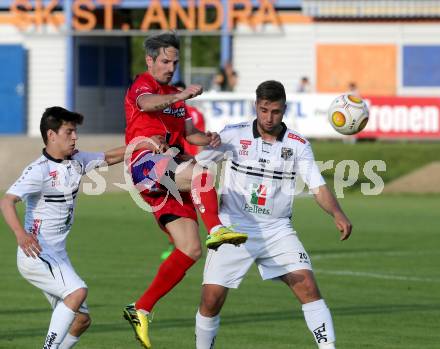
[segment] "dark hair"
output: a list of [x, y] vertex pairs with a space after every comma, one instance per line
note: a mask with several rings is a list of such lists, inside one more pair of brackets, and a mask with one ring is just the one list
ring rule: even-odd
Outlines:
[[144, 42], [144, 47], [146, 55], [152, 57], [155, 62], [160, 53], [160, 49], [162, 48], [164, 49], [169, 47], [173, 47], [177, 50], [181, 49], [180, 48], [180, 44], [179, 39], [176, 34], [172, 33], [163, 33], [146, 38]]
[[258, 86], [256, 90], [256, 96], [258, 101], [264, 99], [273, 102], [282, 100], [284, 104], [286, 101], [286, 96], [284, 86], [280, 82], [273, 80], [269, 80], [262, 83]]
[[54, 106], [46, 109], [42, 116], [40, 123], [40, 130], [44, 143], [47, 144], [47, 131], [52, 130], [57, 133], [60, 128], [64, 122], [71, 122], [77, 125], [82, 124], [84, 118], [81, 114], [69, 111], [63, 108], [58, 106]]

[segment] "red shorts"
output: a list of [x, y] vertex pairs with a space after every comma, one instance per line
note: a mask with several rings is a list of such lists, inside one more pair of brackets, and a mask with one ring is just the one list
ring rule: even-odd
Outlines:
[[147, 152], [135, 159], [131, 165], [131, 174], [133, 182], [138, 189], [144, 201], [154, 208], [152, 212], [162, 230], [168, 233], [167, 229], [161, 224], [160, 219], [162, 215], [171, 215], [188, 218], [192, 219], [197, 222], [197, 214], [189, 192], [179, 192], [182, 200], [182, 204], [168, 191], [166, 187], [159, 183], [162, 176], [168, 176], [170, 181], [174, 181], [173, 174], [177, 163], [170, 165], [173, 158], [159, 154], [154, 154]]

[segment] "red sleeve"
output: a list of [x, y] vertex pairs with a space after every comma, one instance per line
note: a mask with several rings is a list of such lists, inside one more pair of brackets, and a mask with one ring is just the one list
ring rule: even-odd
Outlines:
[[205, 124], [203, 115], [198, 109], [194, 107], [190, 107], [188, 111], [189, 117], [192, 117], [192, 119], [194, 126], [198, 129], [203, 132], [205, 131]]
[[135, 105], [139, 108], [137, 101], [139, 97], [145, 94], [159, 94], [159, 86], [157, 82], [148, 74], [143, 74], [138, 76], [129, 89], [128, 96]]

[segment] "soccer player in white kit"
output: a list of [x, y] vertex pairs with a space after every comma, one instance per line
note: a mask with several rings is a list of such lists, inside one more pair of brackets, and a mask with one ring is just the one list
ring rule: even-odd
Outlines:
[[[75, 204], [81, 178], [86, 172], [105, 163], [111, 165], [124, 160], [125, 146], [102, 153], [87, 153], [75, 150], [77, 135], [77, 126], [83, 122], [83, 116], [60, 107], [50, 107], [44, 112], [40, 124], [40, 129], [45, 146], [42, 156], [27, 166], [20, 177], [8, 190], [1, 202], [1, 209], [7, 223], [15, 235], [18, 243], [17, 264], [19, 271], [24, 278], [42, 291], [49, 301], [53, 309], [51, 320], [43, 349], [55, 348], [62, 349], [72, 348], [78, 341], [80, 335], [90, 326], [90, 318], [85, 300], [87, 295], [87, 287], [84, 281], [78, 276], [70, 262], [66, 249], [66, 239], [73, 222]], [[20, 201], [26, 201], [26, 209], [24, 226], [20, 223], [15, 206]]]
[[238, 221], [240, 230], [249, 236], [247, 243], [238, 247], [227, 245], [220, 246], [217, 251], [210, 250], [206, 258], [201, 301], [196, 317], [196, 349], [213, 349], [220, 322], [220, 312], [230, 288], [237, 288], [251, 266], [255, 261], [263, 279], [280, 279], [291, 289], [301, 303], [307, 325], [320, 349], [335, 349], [335, 337], [331, 314], [320, 293], [312, 271], [311, 261], [293, 228], [291, 220], [296, 177], [300, 176], [314, 194], [316, 200], [320, 207], [333, 216], [336, 226], [341, 232], [341, 240], [347, 239], [351, 235], [352, 225], [340, 207], [336, 199], [326, 185], [314, 160], [314, 156], [309, 142], [295, 131], [288, 129], [282, 120], [286, 107], [286, 97], [283, 85], [276, 81], [265, 81], [259, 85], [256, 91], [256, 120], [226, 127], [221, 133], [222, 145], [218, 148], [205, 150], [195, 157], [201, 165], [208, 165], [210, 161], [218, 162], [226, 157], [224, 181], [220, 202], [220, 217], [223, 224], [227, 225]]

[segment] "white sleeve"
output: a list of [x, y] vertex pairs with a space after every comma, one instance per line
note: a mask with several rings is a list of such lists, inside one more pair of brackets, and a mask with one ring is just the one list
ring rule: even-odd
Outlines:
[[232, 143], [232, 132], [228, 131], [222, 130], [219, 135], [220, 135], [222, 141], [220, 146], [213, 148], [210, 146], [205, 147], [204, 150], [199, 153], [195, 156], [195, 160], [201, 165], [207, 168], [209, 164], [213, 162], [217, 163], [218, 162], [231, 157], [234, 152], [234, 147]]
[[325, 184], [325, 181], [315, 161], [313, 152], [309, 143], [304, 148], [302, 152], [296, 160], [295, 167], [295, 172], [299, 174], [304, 182], [306, 183], [309, 189], [313, 189]]
[[98, 167], [102, 166], [106, 164], [105, 159], [105, 154], [102, 152], [93, 153], [91, 152], [85, 152], [79, 151], [73, 155], [71, 159], [78, 161], [82, 164], [83, 169], [83, 174], [84, 174]]
[[23, 172], [21, 176], [16, 181], [7, 191], [7, 193], [18, 197], [24, 202], [29, 195], [41, 192], [42, 189], [43, 179], [41, 168], [40, 166], [28, 166]]

